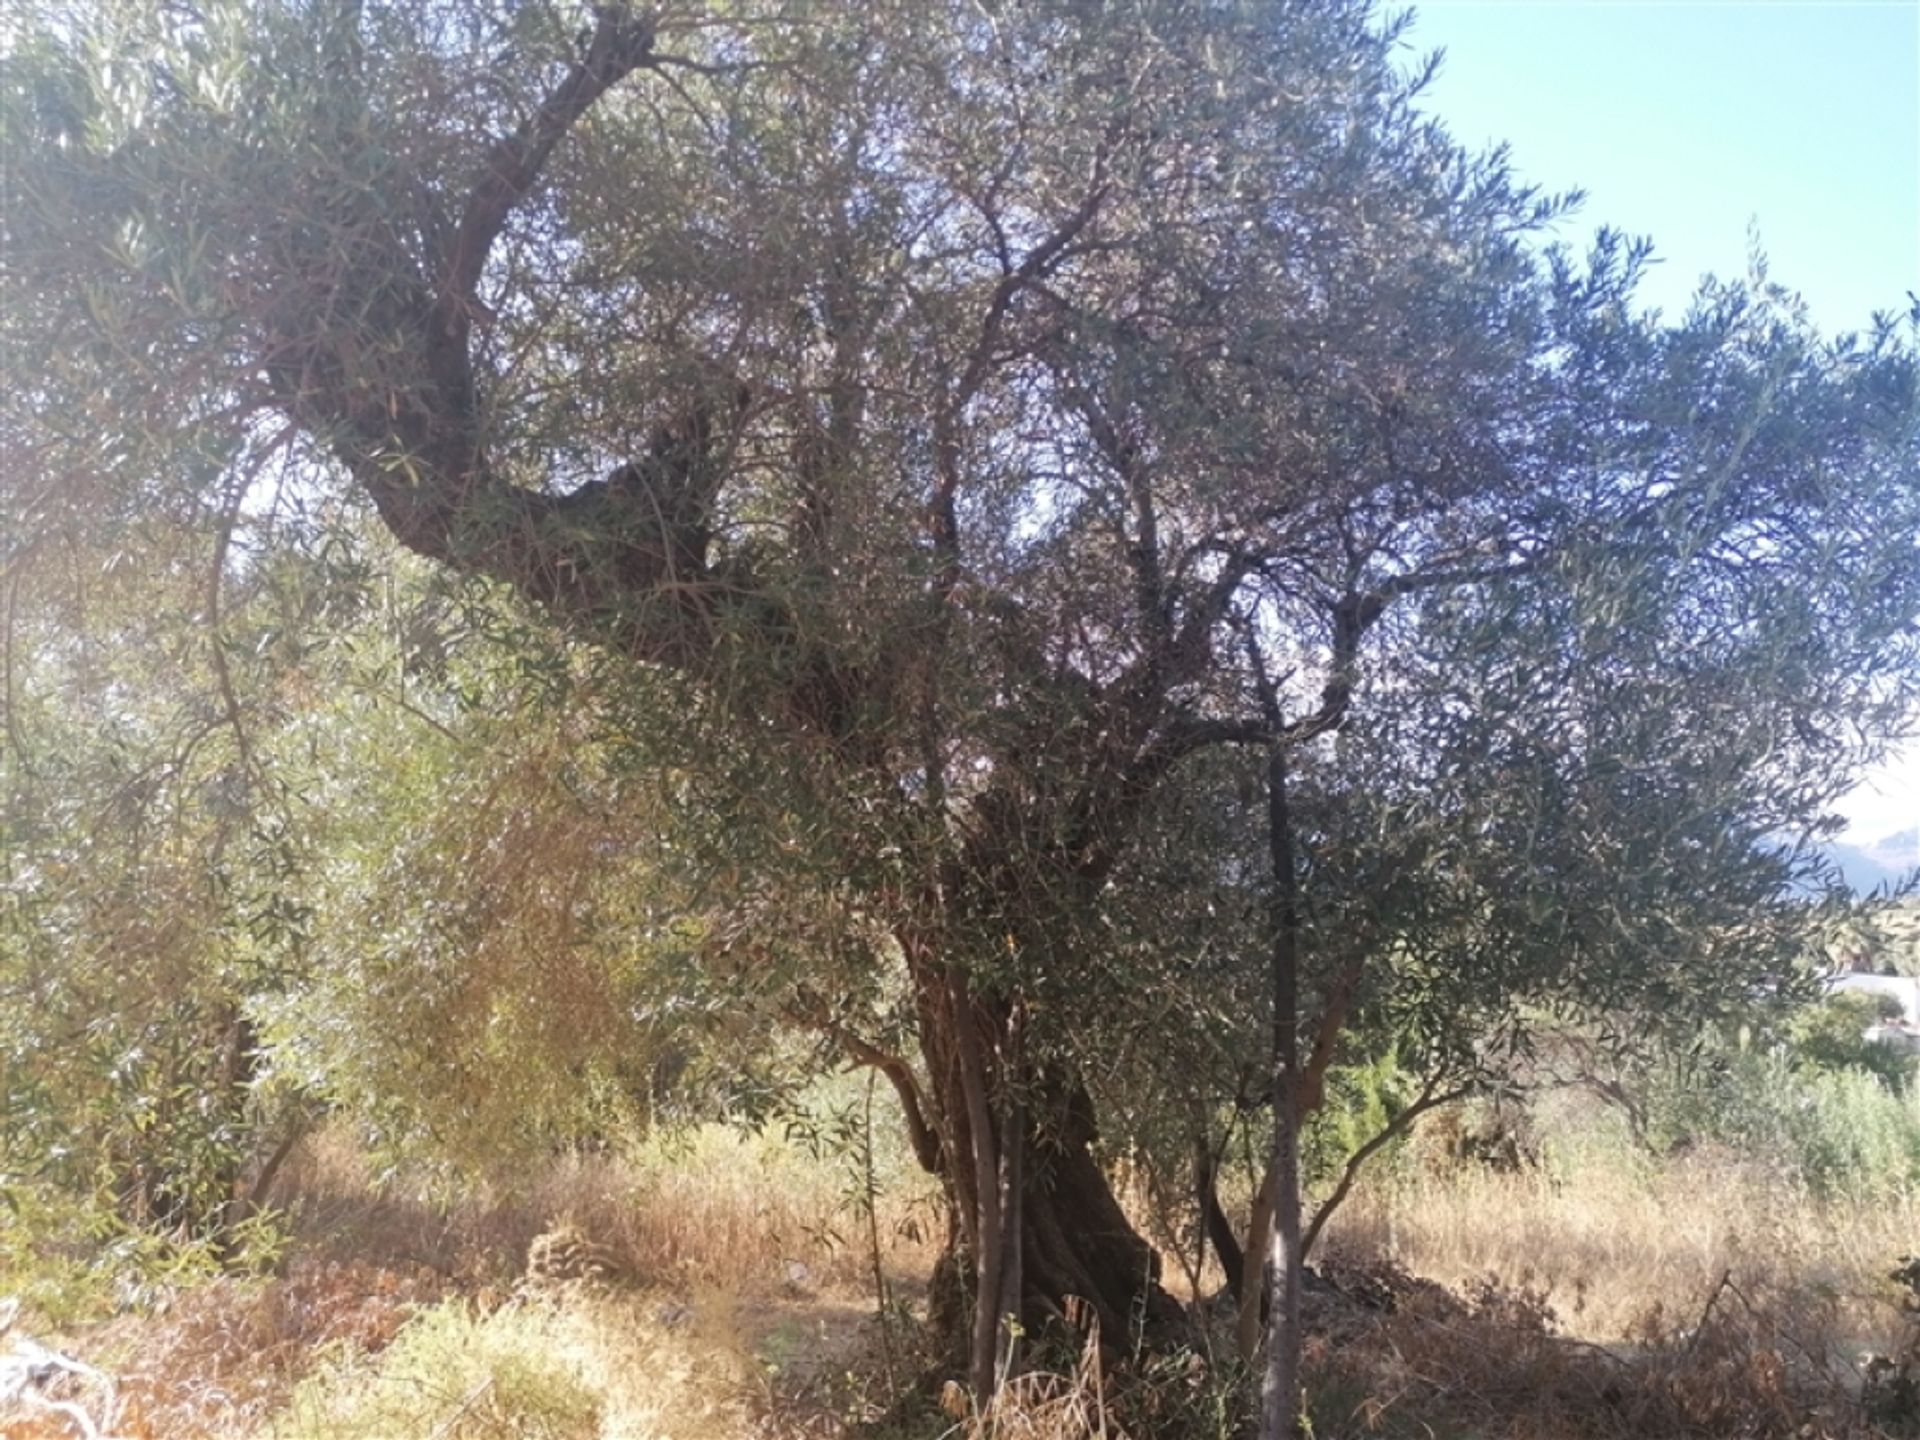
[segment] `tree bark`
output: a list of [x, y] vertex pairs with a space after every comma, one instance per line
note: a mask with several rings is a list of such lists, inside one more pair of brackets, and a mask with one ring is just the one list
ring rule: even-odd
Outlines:
[[1270, 1276], [1267, 1260], [1271, 1250], [1273, 1227], [1273, 1198], [1275, 1177], [1271, 1162], [1253, 1198], [1244, 1255], [1253, 1259], [1258, 1267], [1252, 1279], [1237, 1292], [1236, 1349], [1243, 1362], [1251, 1367], [1259, 1357], [1267, 1311], [1266, 1306]]
[[1047, 1087], [1051, 1124], [1038, 1124], [1029, 1116], [1019, 1143], [1029, 1161], [1017, 1208], [1023, 1275], [1020, 1302], [1021, 1323], [1032, 1331], [1071, 1317], [1071, 1301], [1078, 1300], [1099, 1324], [1101, 1334], [1116, 1345], [1137, 1332], [1152, 1338], [1168, 1334], [1183, 1316], [1179, 1304], [1160, 1286], [1161, 1258], [1129, 1222], [1092, 1150], [1095, 1134], [1091, 1102], [1077, 1083], [1056, 1081]]
[[951, 1336], [954, 1351], [965, 1355], [969, 1382], [984, 1399], [1016, 1363], [1010, 1321], [1030, 1335], [1057, 1324], [1095, 1322], [1106, 1341], [1117, 1345], [1136, 1332], [1169, 1335], [1182, 1318], [1181, 1306], [1160, 1286], [1160, 1256], [1130, 1223], [1093, 1151], [1098, 1136], [1091, 1099], [1076, 1078], [1032, 1064], [1024, 1045], [1024, 1020], [1017, 1002], [982, 999], [959, 977], [945, 972], [918, 986], [921, 1036], [932, 1104], [941, 1132], [942, 1175], [955, 1217], [954, 1254], [941, 1262], [944, 1281], [965, 1277], [965, 1305], [946, 1295], [934, 1318], [965, 1333]]
[[1201, 1244], [1195, 1274], [1196, 1287], [1199, 1268], [1204, 1266], [1206, 1244], [1211, 1244], [1221, 1266], [1228, 1293], [1238, 1302], [1245, 1290], [1244, 1256], [1234, 1229], [1219, 1200], [1217, 1182], [1219, 1159], [1214, 1150], [1208, 1129], [1205, 1103], [1196, 1097], [1192, 1105], [1192, 1161], [1194, 1197], [1201, 1221]]
[[1267, 1266], [1271, 1302], [1262, 1390], [1261, 1440], [1293, 1440], [1300, 1432], [1301, 1295], [1304, 1265], [1298, 1160], [1299, 1002], [1299, 902], [1291, 816], [1289, 812], [1285, 746], [1275, 744], [1268, 759], [1269, 840], [1275, 887], [1272, 962], [1274, 1135], [1267, 1190], [1271, 1197], [1272, 1221]]

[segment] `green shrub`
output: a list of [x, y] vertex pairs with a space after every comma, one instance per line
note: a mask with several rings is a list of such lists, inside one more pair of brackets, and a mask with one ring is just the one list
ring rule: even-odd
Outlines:
[[1813, 1101], [1812, 1107], [1798, 1111], [1795, 1138], [1804, 1174], [1818, 1186], [1834, 1191], [1849, 1190], [1887, 1191], [1920, 1180], [1920, 1113], [1886, 1090], [1874, 1075], [1856, 1070], [1808, 1074], [1803, 1079]]
[[1833, 995], [1801, 1012], [1789, 1031], [1795, 1061], [1808, 1068], [1831, 1073], [1858, 1072], [1871, 1075], [1890, 1090], [1903, 1091], [1914, 1077], [1916, 1058], [1865, 1036], [1867, 1028], [1903, 1014], [1900, 1003], [1890, 996], [1846, 993]]
[[509, 1307], [483, 1319], [458, 1302], [429, 1308], [407, 1324], [379, 1357], [345, 1354], [304, 1381], [269, 1431], [270, 1440], [479, 1440], [484, 1436], [522, 1440], [590, 1440], [599, 1433], [604, 1399], [569, 1346], [557, 1314], [539, 1307]]
[[1541, 1163], [1546, 1173], [1559, 1184], [1577, 1184], [1583, 1175], [1599, 1173], [1649, 1186], [1662, 1172], [1661, 1162], [1633, 1126], [1632, 1118], [1617, 1105], [1587, 1089], [1555, 1089], [1534, 1096], [1529, 1106], [1533, 1133], [1537, 1136]]
[[[61, 1186], [0, 1175], [0, 1297], [16, 1297], [30, 1315], [56, 1329], [99, 1321], [122, 1311], [160, 1301], [179, 1288], [204, 1281], [222, 1268], [221, 1257], [210, 1242], [166, 1237], [127, 1222], [111, 1205], [77, 1197]], [[278, 1241], [271, 1229], [276, 1217], [268, 1217], [240, 1240]], [[250, 1255], [243, 1249], [232, 1258], [244, 1264]], [[269, 1245], [263, 1255], [269, 1263], [275, 1250]]]
[[[1376, 1058], [1361, 1063], [1334, 1066], [1327, 1073], [1324, 1105], [1310, 1116], [1300, 1136], [1301, 1176], [1307, 1185], [1321, 1184], [1338, 1173], [1352, 1154], [1377, 1135], [1411, 1102], [1419, 1083], [1400, 1064], [1396, 1050], [1390, 1049]], [[1407, 1142], [1404, 1135], [1370, 1160], [1370, 1170], [1376, 1174], [1391, 1167]]]
[[1661, 1149], [1681, 1148], [1700, 1141], [1724, 1144], [1754, 1163], [1777, 1167], [1821, 1193], [1885, 1193], [1920, 1182], [1920, 1096], [1894, 1094], [1874, 1073], [1852, 1068], [1826, 1070], [1799, 1064], [1787, 1053], [1735, 1054], [1703, 1074], [1680, 1079], [1669, 1075], [1650, 1098], [1650, 1136]]

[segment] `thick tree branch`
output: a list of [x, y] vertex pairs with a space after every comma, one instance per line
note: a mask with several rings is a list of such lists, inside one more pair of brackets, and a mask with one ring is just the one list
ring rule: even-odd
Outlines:
[[1288, 745], [1301, 745], [1344, 724], [1351, 702], [1355, 683], [1360, 640], [1385, 608], [1386, 600], [1377, 593], [1360, 594], [1349, 592], [1332, 609], [1333, 645], [1331, 662], [1318, 707], [1310, 714], [1283, 727], [1280, 738]]
[[1394, 577], [1374, 588], [1366, 598], [1379, 609], [1393, 599], [1409, 593], [1482, 583], [1494, 580], [1519, 577], [1538, 572], [1540, 559], [1534, 558], [1481, 566], [1444, 564]]
[[651, 14], [636, 14], [621, 5], [598, 6], [585, 52], [527, 121], [492, 147], [472, 188], [444, 262], [438, 303], [449, 331], [464, 335], [469, 307], [492, 246], [514, 208], [530, 193], [555, 145], [602, 95], [634, 70], [652, 61], [657, 18]]
[[1010, 1303], [1017, 1310], [1019, 1297], [1003, 1295], [1005, 1233], [1001, 1200], [1001, 1152], [995, 1132], [979, 1022], [980, 1012], [959, 972], [948, 969], [947, 982], [961, 1092], [969, 1124], [974, 1181], [975, 1226], [974, 1243], [975, 1288], [969, 1371], [976, 1396], [987, 1397], [994, 1393], [998, 1335], [1005, 1306]]
[[[1144, 652], [1106, 689], [1116, 717], [1099, 763], [1088, 768], [1090, 777], [1072, 833], [1081, 836], [1105, 836], [1115, 843], [1153, 786], [1180, 760], [1204, 748], [1227, 743], [1268, 743], [1277, 737], [1275, 726], [1245, 719], [1208, 719], [1181, 712], [1167, 718], [1169, 694], [1201, 677], [1212, 657], [1212, 635], [1254, 562], [1242, 552], [1235, 552], [1186, 614], [1177, 630], [1149, 637]], [[1104, 854], [1108, 845], [1102, 841], [1091, 853]]]
[[1157, 652], [1168, 648], [1171, 621], [1162, 566], [1157, 508], [1150, 474], [1139, 445], [1121, 431], [1120, 423], [1098, 397], [1076, 381], [1064, 365], [1054, 365], [1054, 373], [1093, 442], [1125, 487], [1133, 523], [1132, 533], [1125, 537], [1128, 562], [1134, 573], [1135, 601], [1139, 619], [1146, 631], [1148, 646]]
[[1218, 1198], [1217, 1177], [1221, 1159], [1231, 1139], [1233, 1123], [1229, 1122], [1217, 1149], [1210, 1141], [1206, 1104], [1197, 1094], [1189, 1101], [1193, 1182], [1196, 1204], [1201, 1216], [1201, 1245], [1195, 1269], [1204, 1263], [1205, 1245], [1211, 1243], [1221, 1266], [1229, 1293], [1237, 1299], [1241, 1294], [1244, 1281], [1244, 1258], [1237, 1235]]
[[705, 505], [715, 484], [711, 434], [697, 423], [682, 433], [667, 429], [651, 455], [564, 495], [543, 494], [513, 485], [492, 472], [458, 413], [403, 417], [384, 433], [354, 414], [334, 425], [335, 449], [372, 500], [389, 531], [407, 548], [462, 572], [497, 578], [561, 616], [588, 621], [625, 652], [645, 662], [687, 668], [711, 652], [714, 611], [726, 593], [739, 596], [741, 588], [706, 567]]
[[832, 1020], [814, 1015], [795, 1017], [836, 1041], [853, 1061], [878, 1071], [892, 1084], [900, 1100], [910, 1143], [918, 1163], [928, 1172], [937, 1175], [944, 1173], [944, 1151], [938, 1134], [927, 1120], [924, 1099], [918, 1079], [904, 1058], [875, 1046]]
[[724, 472], [724, 456], [743, 400], [717, 385], [660, 428], [648, 454], [564, 495], [544, 494], [510, 482], [491, 462], [481, 417], [481, 397], [469, 348], [470, 312], [493, 245], [513, 212], [533, 191], [554, 148], [602, 95], [635, 69], [654, 63], [655, 17], [618, 5], [602, 5], [575, 63], [523, 124], [488, 149], [434, 274], [422, 275], [397, 248], [386, 266], [366, 265], [341, 283], [411, 362], [410, 368], [370, 379], [356, 355], [321, 324], [280, 338], [267, 365], [282, 408], [338, 455], [373, 502], [384, 524], [405, 547], [463, 573], [489, 575], [561, 615], [586, 622], [618, 647], [641, 660], [687, 669], [711, 652], [716, 612], [724, 605], [761, 605], [754, 622], [782, 630], [789, 617], [741, 576], [708, 569], [710, 508]]
[[1338, 1042], [1351, 1013], [1354, 998], [1364, 967], [1357, 961], [1340, 972], [1329, 987], [1309, 1054], [1297, 1077], [1292, 1098], [1297, 1119], [1301, 1123], [1324, 1104], [1326, 1076], [1333, 1062]]
[[1179, 761], [1204, 749], [1226, 744], [1261, 745], [1272, 743], [1274, 730], [1262, 722], [1243, 719], [1211, 718], [1180, 714], [1106, 780], [1091, 779], [1075, 807], [1076, 822], [1071, 829], [1074, 871], [1084, 881], [1096, 881], [1108, 874], [1131, 839], [1132, 822], [1159, 782]]
[[1257, 567], [1256, 557], [1243, 547], [1235, 547], [1228, 552], [1219, 572], [1187, 609], [1178, 628], [1167, 637], [1165, 653], [1152, 661], [1154, 672], [1169, 689], [1196, 680], [1212, 659], [1211, 638], [1215, 630], [1230, 613], [1235, 595]]

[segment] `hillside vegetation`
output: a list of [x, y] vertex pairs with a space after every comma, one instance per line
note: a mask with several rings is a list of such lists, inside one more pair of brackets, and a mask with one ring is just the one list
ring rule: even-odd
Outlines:
[[[985, 1412], [927, 1385], [926, 1270], [940, 1249], [940, 1197], [917, 1174], [898, 1121], [852, 1078], [816, 1090], [789, 1128], [756, 1137], [714, 1125], [612, 1151], [552, 1159], [533, 1182], [476, 1185], [441, 1174], [376, 1176], [354, 1139], [336, 1128], [313, 1134], [288, 1163], [258, 1252], [225, 1276], [213, 1255], [55, 1251], [14, 1228], [6, 1271], [25, 1306], [14, 1331], [62, 1345], [115, 1381], [66, 1389], [112, 1434], [187, 1440], [440, 1439], [531, 1435], [583, 1440], [743, 1440], [757, 1436], [1124, 1435], [1220, 1440], [1236, 1435], [1250, 1404], [1211, 1258], [1175, 1286], [1198, 1305], [1182, 1346], [1147, 1368], [1061, 1351]], [[1853, 1067], [1812, 1068], [1784, 1054], [1736, 1059], [1719, 1084], [1637, 1076], [1651, 1129], [1636, 1136], [1626, 1113], [1586, 1088], [1444, 1110], [1379, 1161], [1332, 1223], [1307, 1311], [1306, 1389], [1316, 1436], [1889, 1437], [1920, 1433], [1920, 1301], [1909, 1259], [1920, 1230], [1920, 1094]], [[1176, 1253], [1196, 1254], [1198, 1216], [1118, 1158], [1137, 1223]], [[49, 1414], [9, 1421], [8, 1437], [62, 1437], [80, 1430]], [[1374, 1080], [1343, 1076], [1342, 1116], [1358, 1123]]]

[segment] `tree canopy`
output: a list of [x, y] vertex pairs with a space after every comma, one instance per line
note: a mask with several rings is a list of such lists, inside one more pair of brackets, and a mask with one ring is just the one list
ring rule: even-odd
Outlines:
[[[263, 795], [286, 773], [253, 741], [274, 703], [239, 686], [224, 593], [268, 586], [288, 555], [373, 526], [507, 615], [488, 642], [549, 698], [515, 719], [496, 756], [425, 771], [447, 828], [419, 831], [359, 892], [377, 917], [311, 983], [377, 964], [401, 1009], [502, 944], [572, 955], [593, 931], [666, 948], [888, 1076], [952, 1201], [977, 1383], [991, 1383], [1006, 1313], [1041, 1321], [1080, 1295], [1113, 1335], [1172, 1310], [1091, 1149], [1101, 1095], [1147, 1075], [1182, 1081], [1265, 1065], [1265, 949], [1275, 922], [1297, 936], [1307, 1045], [1267, 1100], [1306, 1107], [1340, 1037], [1368, 1025], [1406, 1035], [1442, 1070], [1480, 1067], [1542, 1009], [1683, 1023], [1785, 980], [1805, 939], [1823, 807], [1912, 715], [1920, 664], [1920, 388], [1912, 339], [1895, 321], [1827, 340], [1765, 275], [1707, 286], [1677, 319], [1635, 307], [1647, 247], [1607, 233], [1582, 257], [1549, 243], [1571, 197], [1542, 196], [1427, 118], [1403, 24], [1359, 3], [758, 3], [642, 9], [478, 0], [79, 0], [16, 25], [0, 74], [6, 361], [18, 380], [0, 406], [11, 630], [78, 556], [197, 575], [210, 690], [234, 750], [220, 780]], [[443, 845], [480, 876], [540, 861], [540, 901], [510, 918], [437, 906], [407, 864]], [[584, 763], [613, 813], [545, 824], [532, 790]], [[1259, 773], [1285, 773], [1289, 839], [1272, 874]], [[284, 633], [336, 628], [314, 574]], [[17, 766], [8, 805], [44, 817], [50, 791]], [[376, 771], [419, 742], [393, 734], [352, 762]], [[608, 995], [609, 1045], [632, 1033], [633, 1001]], [[130, 715], [142, 683], [130, 670], [102, 703]], [[662, 878], [655, 905], [607, 877]]]

